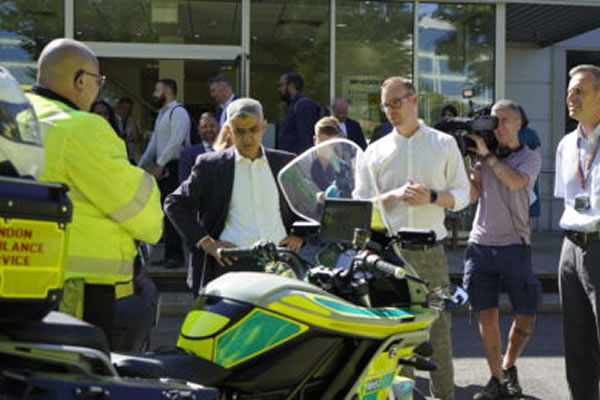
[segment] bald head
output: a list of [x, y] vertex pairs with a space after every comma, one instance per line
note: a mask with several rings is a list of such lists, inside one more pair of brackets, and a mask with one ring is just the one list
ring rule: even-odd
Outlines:
[[340, 122], [344, 122], [346, 120], [348, 113], [348, 102], [343, 98], [337, 98], [332, 105], [332, 110], [334, 115]]
[[[49, 89], [69, 99], [81, 109], [87, 111], [97, 95], [98, 83], [94, 81], [94, 74], [98, 75], [98, 61], [92, 50], [84, 44], [75, 40], [62, 38], [53, 40], [45, 46], [38, 60], [38, 67], [37, 84]], [[91, 84], [95, 84], [97, 88], [94, 95], [94, 88]]]

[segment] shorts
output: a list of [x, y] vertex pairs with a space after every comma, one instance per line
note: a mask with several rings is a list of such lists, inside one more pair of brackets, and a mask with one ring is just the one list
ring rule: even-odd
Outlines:
[[509, 296], [514, 313], [520, 315], [534, 315], [538, 307], [541, 303], [542, 295], [541, 285], [537, 277], [533, 272], [531, 260], [531, 249], [529, 245], [519, 244], [503, 246], [489, 246], [469, 243], [465, 251], [464, 278], [463, 284], [469, 296], [472, 311], [479, 311], [487, 309], [499, 308], [499, 295], [502, 289], [505, 289]]

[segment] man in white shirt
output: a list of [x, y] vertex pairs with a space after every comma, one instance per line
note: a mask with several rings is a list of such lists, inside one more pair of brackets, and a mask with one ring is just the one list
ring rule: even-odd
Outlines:
[[220, 128], [223, 126], [227, 120], [227, 108], [229, 104], [238, 98], [234, 93], [232, 83], [226, 76], [219, 74], [209, 80], [209, 89], [211, 98], [217, 103], [216, 114], [216, 118]]
[[252, 98], [240, 98], [227, 107], [228, 118], [225, 128], [232, 138], [233, 146], [222, 152], [205, 153], [199, 156], [188, 179], [184, 181], [176, 191], [169, 195], [165, 203], [165, 211], [194, 253], [205, 252], [203, 279], [205, 283], [229, 271], [256, 270], [256, 263], [243, 260], [235, 261], [217, 256], [217, 249], [227, 247], [250, 246], [259, 240], [269, 240], [298, 252], [302, 244], [302, 239], [289, 234], [291, 226], [296, 218], [279, 190], [276, 175], [295, 156], [291, 153], [263, 148], [261, 143], [266, 127], [261, 104]]
[[[150, 171], [158, 181], [161, 192], [161, 199], [163, 203], [167, 195], [177, 188], [178, 182], [178, 159], [182, 148], [189, 146], [190, 142], [189, 134], [191, 121], [186, 110], [176, 99], [177, 85], [174, 80], [166, 78], [160, 80], [156, 83], [152, 102], [159, 110], [153, 133], [147, 148], [137, 165]], [[157, 262], [168, 268], [178, 267], [183, 261], [183, 255], [180, 238], [167, 217], [164, 221], [164, 237], [165, 254], [164, 259]]]
[[[401, 77], [391, 77], [382, 84], [381, 109], [394, 127], [393, 132], [368, 147], [359, 164], [354, 197], [364, 199], [380, 198], [376, 203], [384, 208], [381, 213], [388, 226], [395, 232], [402, 228], [430, 229], [435, 231], [438, 242], [430, 246], [407, 246], [402, 249], [402, 254], [416, 269], [421, 277], [429, 282], [432, 288], [449, 283], [448, 269], [442, 242], [447, 234], [444, 224], [444, 207], [456, 211], [465, 207], [469, 201], [469, 183], [460, 153], [454, 137], [426, 126], [417, 118], [418, 96], [411, 82]], [[449, 400], [454, 398], [452, 347], [450, 332], [450, 314], [442, 313], [431, 329], [431, 342], [435, 350], [432, 358], [439, 366], [438, 370], [431, 373], [431, 392], [436, 399]]]
[[559, 265], [559, 285], [563, 314], [563, 325], [567, 381], [572, 399], [599, 400], [600, 363], [600, 276], [599, 262], [600, 256], [600, 159], [597, 155], [600, 142], [600, 68], [592, 65], [579, 65], [569, 72], [570, 79], [567, 96], [568, 115], [579, 122], [577, 129], [563, 137], [558, 146], [556, 154], [555, 196], [564, 199], [565, 208], [560, 221], [560, 227], [565, 230]]

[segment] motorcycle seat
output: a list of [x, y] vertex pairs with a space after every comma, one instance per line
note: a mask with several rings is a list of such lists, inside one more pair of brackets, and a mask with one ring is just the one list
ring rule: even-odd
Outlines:
[[12, 341], [50, 344], [85, 347], [95, 349], [103, 352], [108, 355], [110, 351], [109, 345], [106, 337], [103, 331], [99, 328], [66, 314], [57, 312], [51, 312], [41, 321], [30, 321], [24, 320], [7, 322], [0, 324], [0, 335], [8, 336]]
[[123, 376], [158, 379], [156, 378], [167, 378], [183, 380], [207, 386], [213, 386], [223, 381], [231, 372], [229, 370], [209, 361], [193, 355], [186, 353], [182, 350], [177, 348], [173, 348], [159, 353], [114, 353], [111, 355], [112, 361], [119, 374]]

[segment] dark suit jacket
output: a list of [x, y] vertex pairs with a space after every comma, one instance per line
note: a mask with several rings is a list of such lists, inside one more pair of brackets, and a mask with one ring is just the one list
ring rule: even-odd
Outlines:
[[350, 118], [346, 118], [345, 122], [347, 131], [348, 139], [351, 140], [364, 150], [366, 149], [367, 145], [363, 132], [358, 122]]
[[[222, 113], [225, 113], [225, 120], [227, 119], [226, 108], [224, 109], [221, 108], [218, 104], [215, 110], [215, 115], [217, 123], [219, 123], [221, 116]], [[239, 98], [235, 93], [232, 101], [234, 101]]]
[[[192, 254], [192, 263], [197, 267], [202, 265], [204, 260], [199, 259], [202, 253], [195, 248], [196, 243], [207, 234], [218, 240], [224, 228], [232, 194], [235, 168], [235, 157], [234, 148], [232, 147], [222, 152], [204, 153], [198, 157], [190, 175], [177, 189], [166, 198], [164, 206], [167, 215], [190, 249], [194, 250]], [[265, 149], [266, 156], [271, 170], [275, 179], [280, 170], [295, 157], [293, 154], [277, 150]], [[290, 209], [278, 185], [280, 209], [285, 229], [289, 233], [293, 222], [299, 218]], [[207, 257], [207, 274], [204, 279], [208, 280], [228, 271], [216, 265], [215, 260], [211, 257]]]
[[206, 152], [203, 143], [199, 143], [185, 148], [181, 152], [179, 157], [178, 172], [178, 182], [180, 183], [184, 181], [190, 174], [192, 168], [196, 161], [197, 156]]
[[314, 135], [314, 126], [319, 118], [319, 106], [312, 100], [300, 92], [288, 105], [284, 118], [281, 124], [277, 140], [277, 148], [294, 153], [300, 154], [314, 145], [313, 137]]

